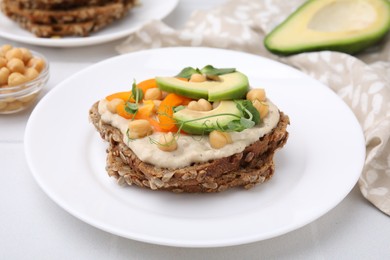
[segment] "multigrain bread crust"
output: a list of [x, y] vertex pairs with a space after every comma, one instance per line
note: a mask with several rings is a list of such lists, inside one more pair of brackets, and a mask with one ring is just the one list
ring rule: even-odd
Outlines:
[[116, 128], [101, 121], [97, 102], [92, 107], [89, 112], [89, 118], [99, 133], [101, 137], [109, 143], [107, 154], [106, 168], [108, 175], [116, 178], [120, 184], [134, 185], [155, 190], [167, 190], [175, 192], [187, 192], [191, 193], [204, 192], [218, 192], [223, 191], [229, 188], [241, 186], [247, 189], [251, 188], [258, 183], [262, 183], [270, 179], [274, 173], [274, 165], [273, 158], [276, 151], [284, 146], [288, 138], [288, 133], [286, 129], [290, 119], [280, 111], [280, 119], [276, 127], [269, 133], [262, 137], [254, 143], [246, 147], [242, 152], [226, 157], [192, 165], [177, 169], [160, 168], [148, 163], [141, 161], [123, 141], [122, 133]]

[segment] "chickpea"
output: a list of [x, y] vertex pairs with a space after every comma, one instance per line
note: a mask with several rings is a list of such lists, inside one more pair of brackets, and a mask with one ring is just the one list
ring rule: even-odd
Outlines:
[[202, 98], [203, 99], [199, 99], [198, 102], [197, 102], [202, 109], [202, 111], [208, 111], [212, 110], [213, 107], [212, 106], [210, 102]]
[[197, 111], [201, 111], [201, 108], [197, 101], [193, 101], [189, 102], [189, 103], [187, 107], [188, 109]]
[[9, 44], [6, 44], [0, 47], [2, 48], [0, 49], [4, 55], [10, 50], [14, 47], [13, 46]]
[[222, 80], [221, 79], [218, 75], [206, 75], [207, 80], [218, 81]]
[[159, 106], [160, 106], [162, 101], [160, 100], [153, 100], [153, 102], [155, 106], [155, 107], [156, 112]]
[[249, 91], [246, 96], [247, 100], [253, 101], [256, 100], [261, 101], [265, 101], [266, 97], [266, 95], [264, 89], [253, 89]]
[[22, 60], [17, 58], [13, 58], [7, 62], [7, 66], [8, 68], [11, 72], [15, 72], [24, 73], [25, 67], [25, 66]]
[[14, 72], [10, 74], [8, 78], [8, 85], [11, 86], [17, 86], [21, 84], [26, 83], [28, 81], [26, 77], [22, 74], [17, 72]]
[[35, 92], [37, 93], [30, 94], [20, 98], [18, 100], [24, 103], [26, 104], [24, 105], [28, 105], [31, 101], [31, 104], [33, 100], [34, 101], [37, 96], [38, 96], [39, 92]]
[[5, 58], [8, 60], [14, 59], [15, 58], [21, 60], [23, 60], [23, 53], [20, 48], [14, 48], [10, 50], [5, 54]]
[[21, 51], [23, 55], [23, 58], [22, 59], [25, 64], [27, 64], [30, 59], [33, 58], [32, 54], [29, 49], [25, 48], [20, 48]]
[[215, 130], [209, 134], [209, 140], [211, 147], [215, 149], [219, 149], [223, 147], [228, 144], [232, 143], [232, 140], [230, 134], [226, 132], [223, 132]]
[[202, 111], [208, 111], [212, 110], [213, 106], [212, 107], [211, 103], [204, 99], [200, 99], [197, 101], [192, 101], [189, 103], [187, 108], [191, 110]]
[[144, 100], [161, 100], [162, 98], [162, 91], [160, 89], [156, 88], [151, 88], [146, 91], [144, 96]]
[[188, 81], [193, 82], [202, 82], [206, 81], [206, 76], [205, 76], [201, 74], [192, 74], [190, 80]]
[[10, 74], [10, 72], [8, 68], [6, 67], [4, 67], [0, 69], [0, 85], [8, 84], [8, 78]]
[[262, 102], [258, 100], [256, 100], [252, 101], [252, 103], [253, 105], [259, 113], [260, 114], [260, 118], [262, 119], [266, 117], [269, 111], [269, 105], [264, 102]]
[[[0, 46], [0, 86], [10, 87], [19, 85], [35, 79], [39, 76], [39, 73], [45, 68], [45, 63], [43, 59], [34, 57], [29, 49], [25, 48], [16, 48], [11, 45], [7, 44], [7, 45]], [[28, 68], [25, 67], [29, 64]]]
[[22, 102], [18, 101], [13, 101], [15, 102], [8, 103], [7, 107], [4, 109], [7, 111], [12, 111], [21, 110], [19, 109], [23, 108], [24, 104]]
[[169, 93], [165, 91], [162, 91], [162, 99], [164, 99]]
[[[8, 103], [13, 102], [17, 100], [15, 97], [10, 97], [12, 96], [8, 97], [7, 96], [4, 100], [3, 98], [3, 101]], [[12, 91], [7, 92], [10, 93], [12, 93]]]
[[43, 59], [37, 58], [32, 58], [28, 61], [27, 66], [28, 67], [34, 68], [39, 72], [40, 72], [44, 69], [45, 65], [45, 61], [44, 63]]
[[142, 119], [138, 119], [140, 120], [134, 120], [130, 122], [128, 126], [128, 131], [129, 129], [128, 135], [130, 139], [135, 139], [144, 137], [149, 135], [153, 133], [153, 130], [151, 125], [148, 120]]
[[213, 109], [217, 108], [220, 104], [222, 102], [218, 101], [215, 101], [217, 102], [213, 102], [212, 107], [213, 105]]
[[0, 57], [0, 68], [5, 67], [7, 63], [7, 59], [3, 57]]
[[164, 151], [169, 152], [173, 151], [177, 149], [177, 142], [172, 132], [169, 132], [166, 134], [161, 135], [159, 140], [158, 147], [160, 150]]
[[0, 111], [6, 108], [8, 103], [3, 101], [0, 101]]
[[107, 108], [110, 112], [114, 114], [117, 113], [117, 107], [120, 105], [124, 105], [125, 101], [121, 99], [117, 98], [114, 99], [108, 102], [107, 107]]
[[38, 77], [39, 76], [39, 72], [37, 71], [33, 68], [27, 68], [24, 73], [24, 74], [28, 80], [29, 81], [30, 81]]

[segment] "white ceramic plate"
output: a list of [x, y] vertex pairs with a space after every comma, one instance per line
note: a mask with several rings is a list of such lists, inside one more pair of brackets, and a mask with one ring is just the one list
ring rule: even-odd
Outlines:
[[[365, 154], [363, 135], [358, 123], [350, 109], [327, 87], [292, 68], [258, 56], [219, 49], [197, 48], [168, 48], [145, 51], [119, 56], [94, 65], [76, 74], [63, 82], [47, 94], [34, 110], [28, 122], [25, 137], [25, 149], [28, 163], [35, 178], [41, 187], [56, 203], [78, 218], [96, 227], [120, 236], [151, 243], [188, 247], [212, 247], [242, 244], [278, 236], [301, 227], [318, 218], [337, 205], [353, 188], [361, 172]], [[271, 180], [250, 190], [236, 189], [217, 194], [175, 194], [131, 187], [121, 187], [105, 173], [105, 144], [88, 120], [88, 112], [93, 103], [111, 93], [130, 89], [133, 79], [142, 80], [158, 75], [173, 75], [186, 66], [201, 67], [208, 64], [218, 67], [235, 67], [249, 76], [252, 86], [266, 88], [267, 95], [285, 112], [290, 116], [291, 124], [288, 129], [290, 137], [286, 146], [276, 154], [276, 173]]]
[[135, 31], [149, 21], [162, 19], [175, 9], [178, 3], [178, 0], [166, 0], [162, 1], [148, 0], [142, 0], [140, 5], [131, 10], [128, 15], [97, 32], [92, 34], [88, 37], [74, 37], [52, 38], [39, 38], [28, 31], [23, 29], [7, 17], [0, 11], [0, 37], [24, 43], [35, 45], [55, 47], [72, 47], [92, 45], [103, 43], [124, 37]]

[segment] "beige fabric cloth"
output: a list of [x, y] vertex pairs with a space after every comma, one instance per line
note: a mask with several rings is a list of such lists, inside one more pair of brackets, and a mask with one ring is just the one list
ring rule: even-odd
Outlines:
[[231, 49], [256, 54], [280, 61], [297, 68], [328, 86], [338, 94], [352, 109], [360, 123], [365, 135], [367, 152], [365, 165], [359, 181], [359, 185], [363, 195], [384, 213], [390, 215], [390, 69], [390, 37], [364, 53], [357, 56], [328, 51], [305, 53], [288, 57], [280, 57], [269, 53], [264, 47], [262, 41], [265, 34], [269, 32], [301, 4], [304, 0], [266, 0], [262, 1], [250, 0], [232, 0], [215, 9], [207, 11], [195, 11], [181, 30], [175, 30], [159, 21], [152, 21], [127, 38], [117, 49], [121, 53], [137, 51], [143, 49], [173, 46], [204, 46]]

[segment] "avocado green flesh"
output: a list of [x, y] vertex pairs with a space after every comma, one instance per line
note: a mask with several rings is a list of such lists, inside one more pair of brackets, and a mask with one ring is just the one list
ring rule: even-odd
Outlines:
[[270, 51], [277, 54], [287, 55], [310, 51], [331, 50], [354, 54], [374, 44], [384, 37], [390, 28], [390, 2], [387, 0], [363, 0], [359, 1], [345, 0], [336, 1], [330, 0], [310, 0], [300, 7], [283, 22], [267, 35], [264, 41], [265, 47]]
[[187, 108], [181, 110], [173, 114], [174, 119], [176, 120], [183, 131], [190, 134], [200, 135], [208, 133], [215, 129], [212, 128], [221, 127], [225, 127], [228, 123], [241, 117], [241, 111], [237, 107], [235, 101], [221, 101], [219, 105], [215, 109], [208, 111], [201, 111], [191, 110]]
[[249, 86], [248, 78], [243, 74], [239, 72], [235, 72], [233, 73], [225, 74], [219, 76], [220, 81], [191, 82], [184, 81], [173, 77], [156, 77], [156, 81], [159, 88], [164, 91], [177, 94], [195, 99], [203, 98], [212, 101], [227, 100], [238, 99], [243, 98], [248, 90]]

